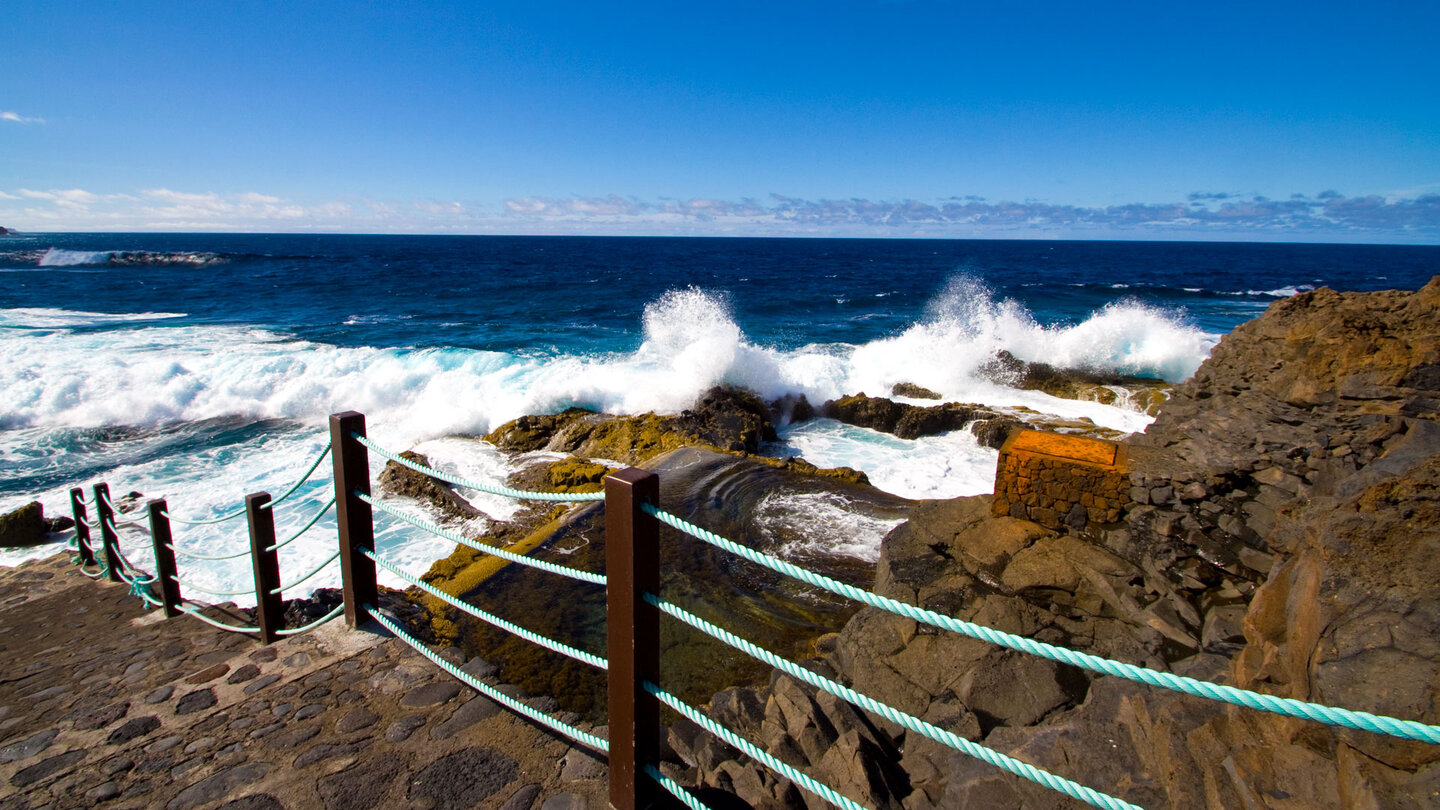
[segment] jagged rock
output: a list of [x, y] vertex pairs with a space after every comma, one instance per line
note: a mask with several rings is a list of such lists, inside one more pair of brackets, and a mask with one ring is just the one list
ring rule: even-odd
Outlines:
[[[430, 504], [451, 519], [467, 519], [479, 516], [481, 512], [456, 493], [451, 485], [393, 461], [388, 461], [378, 478], [379, 488], [386, 494], [413, 498]], [[423, 466], [430, 466], [428, 458], [412, 451], [400, 452], [401, 457]]]
[[[1191, 382], [1179, 387], [1149, 431], [1130, 440], [1132, 505], [1118, 526], [1060, 532], [1008, 517], [990, 518], [987, 497], [921, 504], [884, 540], [875, 578], [876, 592], [986, 626], [1132, 663], [1265, 692], [1435, 724], [1440, 712], [1440, 504], [1440, 285], [1439, 278], [1417, 293], [1338, 294], [1324, 289], [1287, 300], [1225, 339]], [[1440, 751], [1432, 746], [1231, 707], [1114, 678], [1099, 678], [873, 609], [864, 609], [839, 633], [827, 661], [857, 690], [994, 748], [1141, 805], [1192, 808], [1426, 807], [1440, 784]], [[901, 742], [898, 767], [908, 780], [905, 808], [1072, 806], [1056, 794], [882, 721], [877, 724]], [[787, 699], [782, 727], [767, 709], [768, 745], [801, 757], [829, 720], [815, 700]], [[877, 424], [899, 423], [898, 410], [882, 401], [857, 404], [856, 417]], [[994, 373], [1044, 374], [1001, 358]], [[709, 773], [732, 774], [733, 762], [711, 758]], [[894, 764], [883, 751], [871, 751], [880, 768]]]
[[943, 395], [913, 383], [905, 382], [900, 382], [891, 387], [891, 396], [901, 396], [918, 399], [941, 400]]
[[1028, 390], [1037, 390], [1061, 398], [1098, 402], [1109, 405], [1124, 404], [1151, 415], [1157, 415], [1169, 398], [1173, 387], [1165, 381], [1087, 369], [1059, 368], [1043, 363], [1022, 361], [1003, 349], [980, 370], [981, 375], [1007, 386]]
[[922, 407], [898, 403], [891, 400], [859, 394], [829, 401], [821, 409], [827, 417], [851, 424], [893, 434], [901, 438], [912, 439], [957, 430], [979, 419], [994, 419], [998, 414], [982, 407], [958, 403], [947, 403], [938, 406]]
[[717, 386], [704, 394], [693, 407], [675, 416], [648, 414], [621, 417], [594, 413], [572, 408], [560, 414], [545, 416], [524, 416], [493, 431], [484, 438], [502, 449], [518, 452], [544, 449], [589, 458], [603, 458], [627, 464], [636, 464], [667, 451], [684, 446], [702, 446], [740, 453], [756, 453], [762, 442], [775, 440], [776, 435], [765, 405], [752, 393], [730, 386]]
[[0, 548], [10, 548], [36, 545], [45, 541], [47, 529], [42, 506], [38, 501], [26, 504], [11, 512], [0, 517]]

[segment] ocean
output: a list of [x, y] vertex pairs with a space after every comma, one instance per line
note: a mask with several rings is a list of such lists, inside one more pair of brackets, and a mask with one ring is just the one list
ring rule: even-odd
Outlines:
[[[168, 497], [172, 515], [204, 520], [236, 509], [247, 492], [288, 490], [324, 449], [330, 412], [365, 412], [372, 438], [391, 449], [423, 451], [439, 466], [473, 479], [503, 483], [511, 462], [477, 437], [515, 417], [579, 406], [613, 413], [678, 412], [717, 382], [744, 386], [768, 399], [800, 393], [816, 404], [848, 393], [888, 396], [896, 382], [916, 383], [956, 401], [1041, 411], [1127, 432], [1143, 431], [1152, 419], [1134, 408], [1060, 399], [1004, 386], [976, 372], [1002, 348], [1020, 359], [1182, 381], [1193, 373], [1221, 337], [1277, 300], [1322, 285], [1344, 290], [1415, 289], [1440, 272], [1440, 247], [1228, 243], [301, 235], [35, 234], [0, 238], [0, 512], [40, 499], [48, 515], [68, 514], [68, 488], [105, 480], [114, 492]], [[952, 497], [990, 491], [996, 455], [964, 431], [912, 441], [820, 419], [781, 427], [775, 454], [798, 454], [815, 464], [863, 469], [879, 489], [908, 498]], [[887, 525], [848, 518], [841, 503], [779, 495], [773, 520], [813, 527], [834, 554], [873, 560]], [[416, 574], [451, 551], [450, 543], [384, 522], [376, 540], [384, 555]], [[281, 538], [304, 525], [330, 495], [327, 465], [275, 513]], [[177, 543], [213, 555], [248, 547], [243, 521], [177, 528]], [[333, 552], [333, 518], [282, 554], [282, 577], [297, 577]], [[201, 563], [190, 579], [221, 590], [247, 587], [250, 568], [242, 561]], [[517, 507], [502, 498], [466, 492], [490, 520], [505, 520]], [[57, 551], [53, 545], [0, 552], [0, 565]], [[334, 587], [333, 570], [310, 580], [307, 587]], [[136, 538], [132, 560], [147, 568], [148, 552]], [[464, 529], [483, 532], [486, 517]]]

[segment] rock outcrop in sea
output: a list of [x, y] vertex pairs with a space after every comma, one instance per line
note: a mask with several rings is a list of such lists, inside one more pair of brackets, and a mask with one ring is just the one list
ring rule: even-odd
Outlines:
[[[1192, 379], [1178, 388], [1145, 434], [1128, 438], [1129, 502], [1114, 522], [1048, 526], [996, 512], [993, 495], [922, 503], [884, 540], [873, 587], [878, 593], [1001, 630], [1115, 659], [1271, 694], [1430, 723], [1440, 721], [1440, 409], [1440, 289], [1439, 277], [1419, 291], [1342, 294], [1323, 289], [1290, 297], [1226, 337]], [[839, 634], [823, 638], [805, 665], [945, 729], [1142, 806], [1186, 808], [1434, 807], [1440, 794], [1440, 747], [1253, 711], [1078, 670], [865, 608]], [[872, 808], [1055, 807], [1082, 805], [869, 715], [776, 672], [766, 687], [737, 687], [714, 695], [708, 713], [778, 756]], [[665, 767], [680, 782], [730, 790], [754, 807], [812, 807], [819, 801], [683, 721], [669, 735], [679, 761]]]

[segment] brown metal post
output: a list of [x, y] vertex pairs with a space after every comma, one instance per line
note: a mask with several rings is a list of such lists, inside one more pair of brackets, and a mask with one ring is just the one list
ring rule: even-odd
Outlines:
[[652, 806], [658, 798], [657, 784], [643, 773], [644, 766], [658, 764], [659, 736], [659, 701], [643, 689], [644, 681], [659, 683], [658, 610], [644, 601], [642, 594], [659, 592], [658, 522], [640, 509], [643, 502], [658, 505], [659, 479], [653, 472], [629, 467], [605, 477], [609, 733], [609, 804], [615, 810], [641, 810]]
[[78, 554], [81, 564], [85, 566], [94, 566], [96, 562], [91, 546], [91, 536], [87, 522], [88, 518], [84, 497], [83, 489], [76, 487], [70, 490], [71, 505], [77, 539]]
[[113, 582], [122, 581], [118, 551], [118, 537], [114, 529], [114, 514], [110, 506], [108, 484], [98, 483], [94, 485], [93, 490], [108, 575], [108, 579]]
[[367, 618], [361, 606], [367, 604], [378, 607], [378, 594], [374, 562], [364, 554], [363, 549], [373, 551], [374, 541], [373, 517], [370, 505], [358, 497], [356, 493], [371, 494], [367, 450], [351, 434], [365, 435], [365, 419], [363, 414], [349, 411], [331, 415], [330, 421], [339, 544], [346, 623], [353, 628]]
[[257, 608], [257, 624], [260, 630], [262, 644], [271, 644], [280, 637], [275, 632], [283, 627], [284, 608], [280, 586], [278, 551], [275, 547], [275, 530], [272, 510], [266, 507], [272, 498], [267, 492], [248, 494], [245, 499], [249, 529]]
[[181, 600], [179, 588], [179, 583], [175, 579], [178, 574], [175, 558], [171, 528], [166, 501], [162, 499], [154, 499], [147, 502], [147, 508], [155, 561], [155, 575], [158, 579], [165, 618], [174, 617], [180, 615], [179, 605]]

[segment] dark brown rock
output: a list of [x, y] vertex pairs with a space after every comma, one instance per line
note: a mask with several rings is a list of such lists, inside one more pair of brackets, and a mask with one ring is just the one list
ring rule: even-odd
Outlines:
[[[407, 497], [431, 504], [448, 517], [466, 520], [483, 514], [455, 492], [450, 484], [393, 461], [388, 461], [377, 480], [381, 492], [391, 495]], [[408, 451], [400, 453], [401, 457], [425, 467], [431, 466], [427, 457], [417, 453]]]
[[36, 545], [46, 541], [47, 526], [43, 514], [43, 506], [37, 501], [26, 504], [11, 512], [0, 516], [0, 548], [22, 547]]
[[929, 389], [909, 382], [903, 382], [892, 385], [891, 396], [900, 396], [918, 399], [939, 400], [943, 397], [940, 394]]
[[976, 420], [997, 418], [997, 413], [978, 406], [952, 403], [929, 407], [922, 407], [899, 403], [886, 399], [857, 394], [826, 402], [822, 410], [827, 417], [851, 424], [893, 434], [901, 438], [910, 439], [943, 433], [963, 428]]

